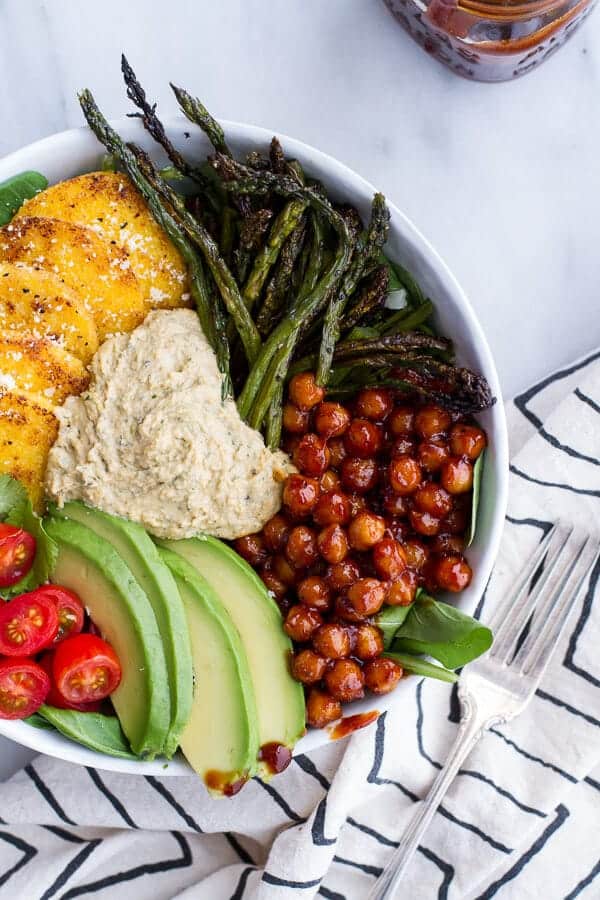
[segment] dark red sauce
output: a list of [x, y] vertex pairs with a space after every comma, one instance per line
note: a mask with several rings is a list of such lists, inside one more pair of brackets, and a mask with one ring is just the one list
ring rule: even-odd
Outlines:
[[272, 774], [278, 774], [285, 770], [291, 762], [292, 756], [291, 750], [286, 746], [277, 742], [271, 742], [262, 746], [259, 751], [258, 759], [265, 764]]
[[330, 737], [333, 740], [341, 739], [360, 729], [369, 725], [376, 721], [379, 715], [377, 709], [369, 712], [348, 716], [341, 719], [338, 724], [329, 729]]
[[231, 797], [237, 794], [244, 786], [248, 780], [248, 775], [232, 780], [235, 773], [222, 772], [217, 770], [209, 770], [205, 776], [205, 783], [208, 789], [212, 791], [221, 793], [227, 797]]

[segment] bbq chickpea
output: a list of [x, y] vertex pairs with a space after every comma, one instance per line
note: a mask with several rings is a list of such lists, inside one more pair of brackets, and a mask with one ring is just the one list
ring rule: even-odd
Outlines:
[[305, 684], [314, 684], [321, 680], [327, 668], [327, 661], [321, 656], [308, 647], [295, 654], [292, 660], [292, 674], [295, 679]]
[[293, 454], [293, 462], [303, 474], [311, 476], [321, 476], [327, 469], [330, 462], [330, 452], [328, 447], [324, 438], [314, 433], [307, 433], [301, 439]]
[[327, 623], [320, 626], [312, 635], [312, 642], [314, 650], [327, 659], [340, 659], [345, 658], [350, 654], [351, 648], [350, 636], [347, 628], [343, 625], [339, 623]]
[[410, 508], [407, 498], [399, 494], [387, 485], [383, 493], [383, 506], [386, 513], [391, 516], [397, 518], [401, 518], [407, 516]]
[[422, 511], [430, 514], [435, 517], [440, 518], [445, 516], [449, 513], [452, 506], [452, 499], [449, 493], [442, 487], [434, 482], [426, 482], [419, 487], [414, 495], [414, 501], [417, 508]]
[[418, 410], [415, 416], [414, 425], [416, 431], [423, 439], [427, 440], [440, 435], [447, 431], [450, 427], [451, 423], [451, 416], [447, 411], [438, 406], [432, 405], [427, 405]]
[[326, 562], [333, 564], [342, 562], [348, 554], [349, 550], [348, 538], [346, 533], [340, 525], [333, 524], [325, 527], [318, 535], [317, 540], [318, 549], [321, 555]]
[[348, 454], [343, 439], [340, 438], [328, 439], [328, 447], [330, 451], [330, 463], [332, 467], [339, 468]]
[[403, 547], [408, 566], [418, 572], [422, 570], [429, 558], [429, 548], [421, 541], [415, 538], [411, 538], [403, 543]]
[[383, 651], [384, 647], [382, 633], [378, 627], [365, 623], [358, 626], [356, 633], [356, 637], [354, 651], [354, 655], [362, 661], [366, 661], [378, 657]]
[[263, 528], [263, 539], [268, 549], [274, 553], [280, 551], [285, 545], [289, 536], [290, 529], [290, 525], [287, 519], [282, 515], [278, 513], [267, 522]]
[[409, 456], [403, 456], [391, 460], [388, 472], [389, 481], [390, 485], [394, 491], [402, 496], [407, 496], [414, 493], [421, 483], [422, 479], [422, 473], [420, 465], [416, 460]]
[[396, 437], [410, 435], [414, 430], [415, 413], [412, 408], [405, 406], [397, 406], [392, 411], [386, 423], [391, 434]]
[[376, 614], [381, 608], [384, 602], [386, 594], [386, 589], [384, 584], [379, 580], [372, 578], [361, 578], [347, 590], [347, 599], [351, 606], [358, 616], [365, 618]]
[[340, 404], [335, 402], [326, 401], [321, 403], [316, 410], [315, 414], [314, 423], [315, 430], [323, 437], [328, 439], [341, 436], [345, 433], [350, 423], [350, 414], [347, 409]]
[[316, 479], [302, 475], [292, 474], [286, 480], [283, 492], [283, 502], [292, 517], [298, 519], [309, 515], [316, 505], [320, 494], [320, 487], [319, 483]]
[[407, 568], [388, 586], [386, 598], [386, 603], [391, 606], [406, 606], [411, 604], [415, 598], [417, 586], [417, 576], [414, 570]]
[[309, 576], [298, 583], [297, 590], [298, 600], [304, 605], [322, 612], [329, 611], [331, 604], [331, 591], [329, 586], [325, 580], [318, 576]]
[[441, 526], [441, 520], [430, 513], [413, 508], [410, 512], [409, 518], [412, 528], [420, 535], [428, 537], [432, 537], [439, 533]]
[[257, 533], [238, 538], [234, 542], [234, 547], [237, 553], [249, 563], [253, 567], [258, 567], [266, 561], [268, 557], [267, 547], [263, 535]]
[[350, 506], [350, 511], [351, 519], [357, 516], [361, 512], [367, 510], [367, 502], [365, 496], [357, 493], [348, 494], [348, 498]]
[[451, 494], [459, 494], [467, 492], [473, 487], [473, 467], [471, 462], [462, 457], [451, 457], [443, 466], [441, 470], [440, 479], [442, 486]]
[[282, 601], [287, 592], [287, 587], [277, 576], [273, 570], [272, 565], [272, 561], [268, 560], [260, 570], [259, 574], [268, 591], [273, 594], [278, 601]]
[[451, 554], [440, 558], [436, 563], [435, 576], [437, 582], [440, 588], [446, 590], [453, 592], [459, 592], [465, 589], [470, 583], [472, 576], [472, 571], [469, 565], [463, 556], [458, 554]]
[[289, 383], [288, 394], [290, 401], [303, 410], [310, 410], [322, 401], [325, 393], [324, 389], [317, 384], [314, 374], [309, 372], [304, 372], [293, 376]]
[[291, 587], [296, 583], [297, 578], [296, 571], [285, 557], [285, 556], [278, 554], [272, 558], [272, 569], [275, 574], [286, 586]]
[[412, 438], [406, 436], [402, 436], [395, 438], [390, 450], [391, 458], [398, 458], [404, 456], [412, 456], [415, 452], [415, 443]]
[[325, 684], [330, 694], [336, 699], [342, 702], [350, 702], [364, 697], [364, 676], [360, 665], [352, 659], [342, 659], [336, 661], [326, 673], [324, 677]]
[[409, 524], [405, 521], [396, 518], [386, 519], [386, 536], [391, 537], [401, 544], [404, 544], [408, 539], [411, 532]]
[[360, 391], [356, 399], [355, 408], [358, 416], [378, 422], [384, 421], [391, 412], [393, 404], [392, 396], [389, 390], [374, 388], [366, 388]]
[[315, 532], [307, 526], [301, 524], [291, 530], [285, 549], [285, 556], [289, 563], [296, 569], [300, 569], [307, 568], [315, 563], [318, 558], [318, 550], [316, 536]]
[[368, 458], [372, 457], [378, 453], [383, 443], [383, 433], [381, 427], [367, 419], [361, 418], [355, 418], [351, 422], [344, 436], [344, 441], [346, 449], [349, 455], [361, 458]]
[[351, 522], [348, 528], [348, 536], [349, 542], [353, 549], [360, 551], [365, 551], [369, 550], [383, 538], [385, 531], [385, 520], [380, 516], [366, 510], [358, 513]]
[[398, 577], [406, 567], [406, 558], [402, 546], [393, 538], [388, 538], [384, 537], [379, 543], [374, 546], [372, 553], [373, 564], [377, 573], [378, 577], [385, 581], [390, 581]]
[[310, 423], [310, 412], [306, 409], [301, 409], [293, 403], [286, 403], [283, 408], [283, 427], [289, 434], [302, 435], [308, 431]]
[[322, 619], [317, 610], [299, 604], [292, 606], [287, 615], [284, 624], [284, 629], [290, 638], [297, 642], [304, 642], [308, 641], [322, 624]]
[[306, 703], [306, 720], [308, 724], [316, 728], [321, 728], [341, 717], [342, 712], [341, 703], [326, 692], [314, 687], [309, 692]]
[[447, 533], [443, 533], [436, 536], [431, 543], [431, 551], [439, 555], [454, 554], [462, 554], [465, 542], [461, 536]]
[[330, 566], [325, 574], [325, 578], [332, 590], [337, 593], [344, 591], [348, 588], [360, 578], [360, 569], [357, 563], [353, 560], [345, 559], [344, 561]]
[[341, 481], [337, 472], [332, 469], [327, 469], [321, 476], [319, 483], [323, 493], [327, 493], [341, 489]]
[[339, 491], [331, 491], [321, 495], [314, 509], [313, 516], [314, 520], [318, 525], [325, 526], [333, 524], [345, 524], [349, 521], [351, 513], [350, 501], [346, 495]]
[[417, 459], [424, 470], [429, 473], [433, 473], [438, 472], [450, 454], [448, 443], [440, 438], [434, 438], [429, 441], [424, 441], [419, 444], [416, 451]]
[[403, 675], [403, 669], [394, 661], [385, 657], [380, 657], [366, 663], [364, 667], [364, 674], [366, 687], [372, 692], [376, 694], [383, 694], [388, 693], [394, 689]]
[[342, 462], [340, 472], [342, 485], [347, 491], [363, 494], [373, 490], [377, 483], [379, 475], [378, 465], [374, 459], [353, 457], [348, 457]]
[[453, 426], [450, 433], [450, 448], [453, 455], [458, 456], [464, 456], [473, 461], [477, 459], [486, 445], [486, 437], [484, 432], [480, 428], [470, 425], [458, 423]]
[[[447, 532], [453, 535], [461, 535], [465, 533], [469, 520], [470, 513], [466, 506], [460, 504], [456, 501], [454, 506], [445, 518], [443, 522], [443, 531]], [[458, 500], [462, 499], [459, 496]]]
[[361, 613], [357, 612], [346, 595], [339, 595], [334, 602], [334, 614], [338, 620], [353, 626], [364, 622], [365, 616]]

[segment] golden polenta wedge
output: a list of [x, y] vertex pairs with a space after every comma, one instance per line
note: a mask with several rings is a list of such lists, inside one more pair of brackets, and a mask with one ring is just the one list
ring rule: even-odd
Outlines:
[[43, 494], [43, 482], [49, 450], [56, 438], [58, 429], [58, 421], [53, 412], [52, 404], [25, 392], [10, 391], [0, 391], [0, 474], [8, 474], [21, 481], [28, 491], [34, 507], [39, 510], [42, 504]]
[[37, 267], [59, 274], [67, 286], [76, 291], [94, 318], [100, 342], [109, 334], [132, 331], [143, 319], [147, 310], [139, 283], [131, 268], [130, 259], [125, 251], [106, 242], [90, 229], [52, 218], [36, 217], [24, 217], [13, 221], [0, 230], [0, 260]]
[[26, 393], [47, 402], [57, 405], [62, 404], [68, 395], [81, 393], [89, 384], [89, 376], [82, 362], [59, 345], [48, 338], [35, 338], [30, 335], [13, 331], [0, 331], [0, 389]]
[[87, 365], [98, 348], [98, 336], [93, 316], [85, 307], [78, 294], [67, 286], [56, 273], [27, 266], [5, 263], [0, 260], [0, 330], [29, 333], [33, 338], [49, 337]]
[[31, 216], [51, 217], [91, 228], [106, 240], [125, 249], [130, 256], [132, 269], [138, 278], [145, 298], [151, 307], [176, 307], [189, 305], [189, 287], [186, 267], [182, 257], [153, 217], [144, 200], [127, 175], [111, 172], [94, 172], [72, 178], [49, 187], [24, 204], [16, 217]]

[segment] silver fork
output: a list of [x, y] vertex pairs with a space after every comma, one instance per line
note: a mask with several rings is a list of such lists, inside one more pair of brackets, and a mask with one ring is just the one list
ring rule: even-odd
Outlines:
[[368, 900], [391, 900], [426, 830], [465, 758], [489, 727], [507, 722], [523, 711], [535, 693], [576, 601], [598, 557], [600, 547], [597, 539], [578, 533], [574, 528], [558, 523], [543, 539], [519, 575], [514, 589], [494, 613], [490, 625], [495, 634], [494, 644], [488, 654], [467, 666], [460, 678], [458, 689], [461, 711], [461, 720], [457, 737], [444, 766], [436, 778], [425, 801], [421, 804], [386, 867], [368, 896]]

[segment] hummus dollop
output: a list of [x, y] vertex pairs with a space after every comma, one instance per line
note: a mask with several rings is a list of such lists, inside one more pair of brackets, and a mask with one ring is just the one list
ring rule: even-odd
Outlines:
[[91, 362], [92, 381], [87, 392], [79, 397], [69, 397], [57, 413], [60, 425], [57, 439], [50, 453], [46, 476], [47, 493], [60, 505], [73, 499], [137, 522], [158, 537], [173, 539], [189, 537], [200, 532], [231, 539], [259, 530], [281, 505], [283, 479], [293, 469], [286, 454], [267, 449], [260, 434], [243, 423], [232, 400], [221, 400], [221, 379], [213, 353], [192, 310], [154, 311], [133, 333], [116, 335], [104, 343]]

